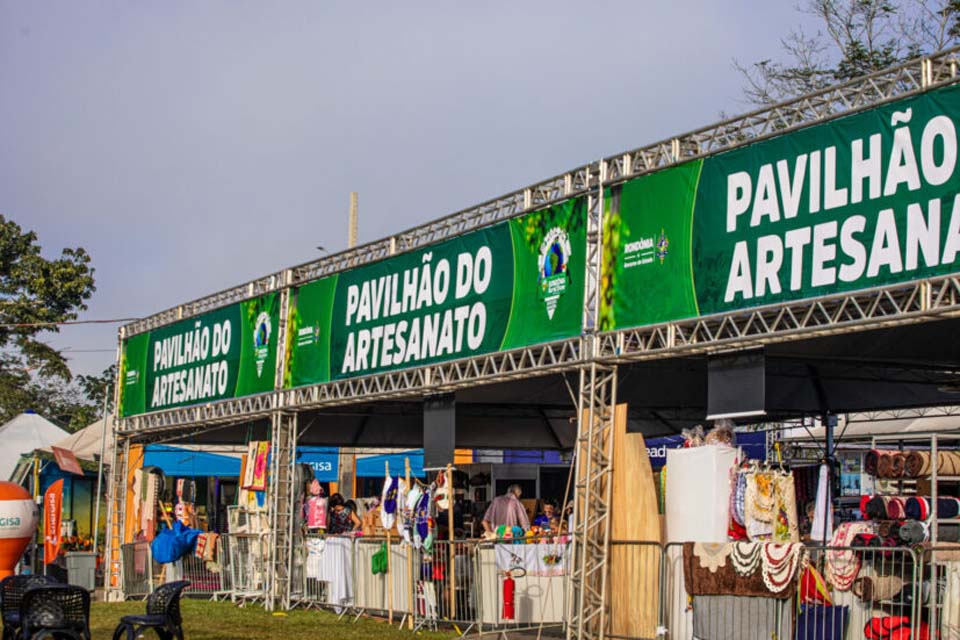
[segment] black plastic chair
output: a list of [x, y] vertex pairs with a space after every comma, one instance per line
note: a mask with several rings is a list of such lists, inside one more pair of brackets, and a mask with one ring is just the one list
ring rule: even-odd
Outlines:
[[190, 585], [190, 581], [177, 581], [160, 585], [147, 599], [146, 608], [146, 615], [136, 616], [124, 616], [113, 633], [113, 640], [121, 640], [125, 633], [126, 640], [134, 640], [144, 633], [147, 629], [153, 628], [162, 640], [183, 640], [182, 618], [180, 610], [180, 601], [183, 590]]
[[31, 574], [29, 575], [17, 575], [9, 576], [0, 581], [0, 614], [3, 624], [2, 640], [13, 640], [17, 637], [20, 626], [20, 608], [24, 595], [29, 589], [43, 585], [57, 583], [54, 579], [45, 575]]
[[58, 584], [48, 584], [35, 587], [26, 592], [20, 607], [20, 616], [21, 622], [19, 640], [33, 640], [37, 638], [49, 638], [79, 640], [92, 640], [89, 626], [90, 612], [90, 595], [87, 590], [77, 586]]

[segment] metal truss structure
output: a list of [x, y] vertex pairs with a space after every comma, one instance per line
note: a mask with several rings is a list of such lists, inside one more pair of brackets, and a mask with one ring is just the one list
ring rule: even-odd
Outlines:
[[298, 417], [296, 413], [275, 412], [272, 423], [269, 486], [269, 517], [272, 540], [268, 577], [267, 608], [271, 610], [277, 608], [288, 609], [290, 605], [290, 593], [293, 556], [293, 508], [296, 493], [294, 466], [296, 458], [296, 449]]
[[637, 361], [658, 357], [745, 348], [790, 340], [916, 323], [960, 315], [960, 276], [945, 276], [905, 284], [874, 288], [856, 292], [780, 304], [612, 332], [600, 336], [600, 357], [612, 361]]
[[[836, 118], [958, 81], [959, 48], [945, 51], [649, 145], [604, 158], [435, 221], [362, 246], [289, 268], [134, 322], [120, 330], [121, 339], [275, 290], [281, 293], [279, 344], [283, 344], [291, 290], [301, 284], [477, 230], [578, 196], [587, 199], [587, 234], [583, 336], [553, 343], [293, 389], [283, 389], [284, 354], [278, 353], [275, 391], [252, 396], [134, 416], [117, 422], [118, 444], [111, 476], [108, 528], [112, 541], [124, 531], [123, 498], [130, 442], [154, 441], [251, 420], [271, 420], [274, 452], [270, 497], [271, 521], [275, 537], [271, 559], [268, 607], [289, 605], [293, 475], [298, 410], [406, 398], [564, 371], [580, 371], [579, 426], [576, 448], [575, 551], [567, 637], [595, 638], [604, 636], [607, 615], [606, 600], [609, 535], [610, 465], [618, 364], [697, 353], [738, 349], [776, 342], [922, 322], [960, 315], [960, 276], [944, 276], [911, 283], [603, 333], [596, 332], [602, 293], [604, 189], [639, 176]], [[117, 559], [108, 546], [108, 567]]]
[[611, 515], [612, 465], [617, 382], [617, 369], [593, 363], [581, 370], [578, 410], [579, 423], [575, 454], [574, 517], [570, 610], [568, 614], [567, 639], [602, 638], [606, 628], [609, 603], [607, 597]]
[[877, 411], [858, 412], [857, 415], [858, 420], [876, 422], [894, 420], [914, 419], [932, 417], [955, 417], [960, 416], [960, 405], [947, 405], [949, 406], [926, 407], [918, 407], [902, 409], [892, 409]]

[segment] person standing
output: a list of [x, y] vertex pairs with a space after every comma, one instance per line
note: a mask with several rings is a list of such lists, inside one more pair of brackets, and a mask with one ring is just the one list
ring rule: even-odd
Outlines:
[[517, 526], [525, 531], [530, 528], [529, 520], [525, 509], [519, 499], [522, 494], [522, 488], [517, 484], [511, 484], [505, 494], [494, 499], [485, 512], [482, 523], [485, 532], [492, 533], [500, 526], [504, 525], [510, 527]]

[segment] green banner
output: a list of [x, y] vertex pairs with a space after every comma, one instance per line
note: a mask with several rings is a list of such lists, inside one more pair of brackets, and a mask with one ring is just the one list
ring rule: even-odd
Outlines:
[[532, 345], [579, 335], [581, 331], [586, 238], [585, 199], [579, 198], [424, 248], [309, 283], [294, 290], [291, 303], [284, 385], [288, 388], [421, 365]]
[[273, 391], [275, 384], [277, 341], [277, 331], [279, 327], [279, 294], [273, 293], [236, 304], [134, 336], [124, 341], [121, 360], [121, 416], [126, 417], [148, 412]]
[[602, 269], [601, 330], [633, 327], [910, 281], [958, 271], [960, 247], [960, 209], [955, 205], [958, 193], [956, 120], [960, 115], [960, 87], [954, 85], [635, 179], [605, 191], [604, 259]]

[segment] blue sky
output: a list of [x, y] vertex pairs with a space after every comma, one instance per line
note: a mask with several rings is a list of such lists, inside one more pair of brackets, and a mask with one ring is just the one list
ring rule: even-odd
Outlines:
[[[746, 109], [733, 59], [748, 62], [780, 56], [780, 39], [798, 25], [817, 27], [790, 2], [705, 1], [649, 2], [333, 2], [39, 2], [0, 0], [0, 213], [37, 232], [48, 256], [67, 246], [84, 246], [93, 257], [98, 288], [83, 319], [143, 316], [318, 256], [317, 244], [335, 252], [345, 248], [349, 191], [359, 191], [360, 242], [373, 240], [434, 219], [604, 156], [683, 132]], [[48, 339], [69, 352], [75, 373], [98, 373], [115, 358], [116, 325], [71, 327]]]

